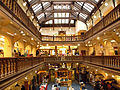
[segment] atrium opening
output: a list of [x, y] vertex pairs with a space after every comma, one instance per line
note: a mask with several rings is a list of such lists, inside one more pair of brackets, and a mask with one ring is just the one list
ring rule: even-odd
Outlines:
[[120, 90], [120, 0], [0, 0], [0, 90]]

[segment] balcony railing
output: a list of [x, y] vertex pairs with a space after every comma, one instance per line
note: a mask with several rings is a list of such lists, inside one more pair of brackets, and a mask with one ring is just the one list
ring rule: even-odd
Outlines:
[[83, 36], [80, 35], [76, 36], [54, 36], [42, 35], [42, 37], [41, 37], [43, 42], [45, 42], [49, 41], [47, 42], [52, 41], [58, 42], [56, 41], [63, 41], [61, 42], [65, 41], [67, 42], [74, 41], [82, 41], [83, 40]]
[[70, 61], [71, 62], [72, 60], [72, 63], [77, 61], [81, 61], [85, 63], [89, 63], [103, 66], [111, 68], [115, 68], [120, 70], [120, 56], [67, 56], [63, 57], [45, 57], [44, 61], [47, 62], [54, 62], [55, 63], [57, 61], [63, 62], [66, 61]]
[[103, 19], [94, 26], [87, 32], [86, 33], [84, 36], [85, 38], [83, 39], [87, 39], [92, 36], [101, 31], [105, 28], [112, 24], [113, 23], [118, 20], [120, 20], [120, 4], [112, 10], [109, 14], [104, 17], [103, 18]]
[[[15, 78], [20, 75], [24, 75], [24, 73], [28, 71], [29, 73], [30, 71], [31, 70], [35, 70], [36, 68], [40, 68], [41, 64], [43, 68], [50, 63], [82, 63], [87, 65], [91, 65], [96, 67], [97, 66], [104, 68], [104, 70], [109, 70], [116, 73], [116, 74], [120, 74], [120, 56], [63, 56], [59, 57], [53, 56], [49, 56], [51, 57], [27, 57], [23, 58], [25, 57], [19, 58], [0, 58], [0, 81], [1, 85], [0, 83], [0, 88], [5, 88], [8, 83], [12, 83], [14, 82], [10, 80], [14, 78]], [[9, 79], [9, 82], [8, 81]], [[14, 81], [15, 83], [15, 80]]]
[[40, 39], [40, 33], [37, 29], [29, 18], [26, 14], [21, 8], [18, 4], [17, 1], [18, 0], [0, 0], [0, 5], [4, 7], [12, 16], [16, 19], [24, 26], [36, 36]]
[[42, 62], [46, 62], [50, 63], [52, 62], [54, 63], [58, 61], [59, 62], [67, 62], [65, 61], [69, 62], [68, 61], [73, 63], [76, 62], [81, 62], [81, 61], [85, 63], [89, 63], [93, 64], [100, 65], [107, 67], [119, 69], [120, 71], [120, 56], [67, 56], [63, 57], [65, 56], [60, 57], [52, 56], [50, 57], [34, 57], [18, 58], [0, 58], [0, 78], [3, 78], [9, 75], [14, 74], [20, 72], [21, 72], [21, 71], [34, 66]]
[[16, 74], [25, 70], [33, 67], [40, 64], [43, 60], [43, 58], [39, 57], [28, 57], [24, 58], [0, 58], [0, 80], [1, 82], [2, 78], [12, 75], [12, 74]]
[[50, 57], [34, 57], [18, 58], [0, 58], [0, 80], [5, 77], [11, 75], [22, 71], [29, 68], [41, 63], [41, 62], [56, 63], [58, 60], [59, 64], [61, 62], [70, 62], [72, 63], [77, 62], [81, 62], [93, 64], [99, 65], [112, 68], [119, 69], [120, 71], [120, 56], [67, 56], [63, 57], [65, 56], [60, 57], [52, 56]]

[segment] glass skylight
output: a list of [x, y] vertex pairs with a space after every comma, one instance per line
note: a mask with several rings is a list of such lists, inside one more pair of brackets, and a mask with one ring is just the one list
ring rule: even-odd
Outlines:
[[58, 16], [57, 13], [54, 13], [54, 17], [57, 17]]
[[[54, 23], [57, 24], [69, 24], [69, 19], [54, 19]], [[53, 20], [50, 20], [45, 23], [46, 24], [53, 24]], [[70, 20], [70, 23], [73, 24], [74, 24], [74, 20]]]
[[94, 6], [88, 3], [85, 3], [83, 7], [90, 12], [94, 9]]
[[66, 13], [66, 17], [69, 17], [69, 13]]
[[49, 21], [48, 21], [44, 24], [49, 24]]
[[58, 24], [58, 19], [54, 19], [54, 23], [57, 24]]
[[68, 24], [69, 23], [69, 19], [66, 19], [65, 23]]
[[83, 4], [83, 2], [77, 2], [81, 7]]
[[[79, 16], [80, 17], [84, 19], [85, 20], [86, 18], [87, 20], [88, 14], [89, 16], [94, 9], [95, 7], [92, 3], [91, 5], [92, 2], [97, 5], [100, 1], [101, 0], [88, 0], [88, 2], [81, 1], [69, 1], [65, 2], [67, 1], [62, 2], [54, 1], [52, 3], [47, 1], [46, 2], [44, 1], [39, 2], [39, 0], [28, 0], [28, 2], [32, 8], [38, 19], [42, 23], [43, 20], [44, 22], [44, 18], [52, 18], [54, 19], [54, 23], [57, 24], [74, 24], [75, 22], [75, 20], [72, 20], [68, 18], [71, 17], [75, 18]], [[53, 24], [53, 20], [48, 20], [50, 21], [45, 22], [45, 24]], [[51, 11], [55, 11], [54, 12], [50, 12]], [[57, 11], [62, 10], [59, 12]], [[74, 4], [72, 3], [74, 2]], [[91, 3], [89, 3], [90, 1]], [[72, 9], [72, 13], [71, 11]], [[48, 12], [46, 11], [50, 11]], [[81, 10], [81, 14], [80, 12]], [[68, 10], [70, 11], [67, 11]]]
[[42, 8], [41, 4], [37, 4], [36, 6], [32, 7], [34, 12], [38, 12], [37, 11], [42, 9]]
[[64, 24], [65, 23], [65, 19], [62, 19], [62, 23]]
[[70, 20], [72, 21], [69, 23], [74, 24], [74, 20]]
[[62, 17], [65, 17], [65, 13], [62, 13]]
[[51, 20], [49, 20], [49, 24], [52, 24], [54, 22]]
[[54, 17], [69, 17], [70, 14], [68, 13], [54, 13]]
[[88, 15], [81, 13], [78, 15], [84, 19], [86, 19]]
[[38, 17], [37, 15], [38, 20], [42, 18], [43, 16], [44, 18], [44, 13], [40, 14]]
[[58, 23], [61, 23], [62, 20], [60, 19], [58, 19]]
[[52, 24], [53, 22], [54, 21], [50, 20], [46, 22], [44, 23], [46, 24]]
[[43, 6], [45, 6], [50, 3], [48, 2], [42, 2]]
[[54, 9], [70, 9], [70, 6], [68, 5], [56, 5], [55, 4]]
[[61, 13], [58, 13], [58, 17], [62, 17]]
[[76, 10], [80, 10], [74, 6], [73, 9]]

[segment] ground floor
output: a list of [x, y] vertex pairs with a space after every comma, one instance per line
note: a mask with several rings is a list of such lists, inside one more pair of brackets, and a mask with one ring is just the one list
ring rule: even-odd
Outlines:
[[[70, 87], [64, 86], [59, 87], [60, 90], [68, 90], [69, 87], [69, 90], [83, 90], [87, 89], [88, 90], [94, 90], [93, 86], [88, 83], [86, 84], [84, 89], [81, 88], [83, 87], [81, 86], [80, 86], [79, 82], [75, 81], [73, 81], [72, 85]], [[47, 89], [48, 90], [54, 90], [53, 87], [55, 84], [56, 83], [49, 83]], [[72, 88], [73, 89], [71, 89], [71, 88]]]
[[4, 90], [7, 90], [42, 90], [87, 90], [119, 90], [120, 88], [120, 82], [119, 80], [120, 76], [113, 73], [102, 70], [102, 69], [89, 66], [78, 63], [65, 63], [49, 64], [51, 63], [47, 64], [46, 63], [45, 67], [41, 67], [37, 70], [27, 75], [23, 78], [19, 80], [15, 83]]

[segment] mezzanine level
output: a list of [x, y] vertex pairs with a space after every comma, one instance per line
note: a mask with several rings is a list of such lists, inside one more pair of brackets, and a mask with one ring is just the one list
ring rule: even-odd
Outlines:
[[120, 74], [120, 56], [50, 56], [46, 57], [30, 57], [14, 58], [0, 58], [0, 84], [1, 82], [0, 88], [3, 89], [7, 87], [8, 86], [21, 78], [25, 75], [29, 73], [33, 70], [35, 70], [41, 68], [47, 67], [48, 64], [63, 63], [79, 63], [87, 65], [93, 67], [98, 67], [102, 69], [103, 70], [109, 71], [114, 73], [115, 74]]
[[34, 35], [35, 36], [40, 40], [41, 35], [40, 34], [40, 33], [32, 22], [26, 14], [18, 4], [16, 0], [0, 0], [0, 10], [15, 22], [20, 26], [22, 26], [19, 28], [24, 28]]
[[84, 41], [92, 37], [92, 36], [96, 36], [94, 35], [101, 33], [105, 31], [108, 31], [113, 28], [119, 25], [120, 21], [120, 4], [112, 10], [109, 14], [104, 17], [94, 26], [88, 31], [83, 35], [73, 36], [54, 36], [42, 35], [41, 37], [41, 41], [44, 42], [77, 42]]
[[47, 36], [43, 35], [41, 36], [39, 32], [35, 26], [29, 18], [24, 12], [21, 8], [17, 3], [15, 0], [1, 0], [0, 3], [1, 7], [2, 5], [1, 10], [4, 9], [7, 11], [3, 13], [8, 13], [10, 14], [9, 17], [13, 18], [19, 22], [27, 29], [32, 33], [40, 40], [43, 42], [75, 42], [84, 41], [97, 34], [106, 30], [108, 30], [108, 27], [112, 26], [113, 27], [119, 24], [120, 20], [120, 4], [112, 10], [109, 14], [102, 18], [99, 22], [83, 35], [81, 36], [82, 35], [74, 36]]

